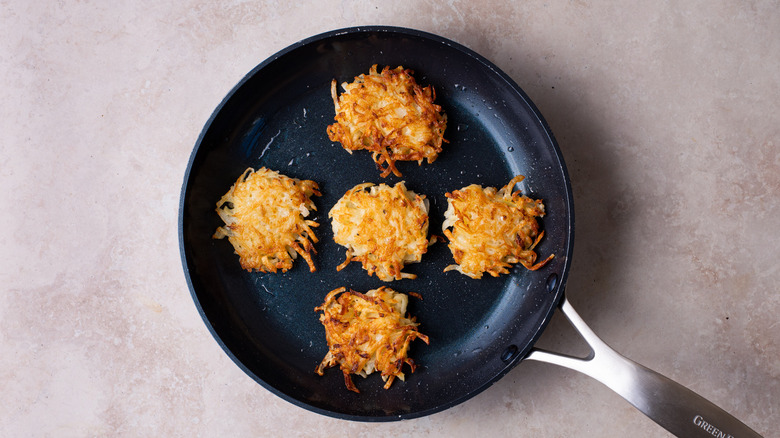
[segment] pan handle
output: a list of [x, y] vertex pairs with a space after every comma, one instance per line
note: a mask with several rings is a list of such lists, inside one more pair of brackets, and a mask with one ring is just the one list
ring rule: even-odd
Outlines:
[[591, 348], [591, 352], [586, 358], [578, 358], [534, 348], [526, 358], [527, 359], [550, 363], [581, 372], [599, 381], [617, 393], [650, 418], [673, 434], [682, 437], [701, 437], [706, 438], [719, 437], [730, 438], [755, 437], [762, 438], [759, 434], [722, 409], [692, 391], [660, 374], [626, 358], [613, 350], [590, 329], [564, 296], [561, 308], [566, 317]]

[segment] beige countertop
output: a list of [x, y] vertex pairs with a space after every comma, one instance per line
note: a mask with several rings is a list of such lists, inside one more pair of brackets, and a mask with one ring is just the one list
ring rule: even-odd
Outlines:
[[[0, 156], [0, 289], [0, 436], [414, 436], [660, 437], [668, 434], [601, 384], [572, 371], [540, 363], [522, 362], [499, 382], [467, 402], [429, 417], [388, 424], [348, 422], [313, 414], [273, 395], [242, 372], [218, 346], [198, 314], [183, 274], [177, 238], [178, 202], [185, 169], [199, 132], [223, 97], [247, 72], [278, 50], [314, 34], [350, 26], [376, 24], [410, 27], [450, 38], [489, 58], [525, 90], [549, 122], [568, 165], [575, 195], [576, 245], [566, 294], [595, 332], [618, 351], [700, 393], [768, 437], [780, 435], [780, 267], [780, 117], [780, 5], [774, 1], [602, 2], [576, 1], [455, 1], [179, 2], [36, 2], [0, 1]], [[539, 342], [546, 348], [581, 354], [586, 349], [558, 314]]]

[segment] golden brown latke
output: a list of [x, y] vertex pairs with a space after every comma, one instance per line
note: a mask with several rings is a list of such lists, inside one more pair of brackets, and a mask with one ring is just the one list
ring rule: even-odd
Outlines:
[[428, 207], [426, 198], [407, 189], [402, 181], [391, 187], [385, 184], [376, 185], [369, 183], [360, 184], [347, 191], [328, 213], [332, 223], [335, 242], [347, 248], [346, 260], [336, 268], [340, 271], [352, 261], [360, 261], [371, 276], [375, 273], [380, 280], [385, 281], [399, 280], [403, 278], [416, 278], [415, 274], [401, 273], [405, 263], [419, 262], [430, 244], [427, 238], [428, 228]]
[[551, 254], [547, 259], [535, 264], [537, 255], [533, 250], [545, 233], [539, 231], [538, 217], [545, 216], [544, 206], [541, 200], [532, 200], [518, 192], [512, 192], [514, 186], [525, 178], [517, 175], [505, 186], [499, 190], [493, 187], [483, 188], [478, 185], [473, 185], [445, 194], [448, 199], [448, 208], [442, 228], [445, 235], [449, 240], [449, 247], [457, 264], [446, 267], [445, 271], [456, 270], [472, 278], [480, 279], [485, 271], [495, 277], [508, 272], [513, 263], [519, 262], [529, 270], [537, 270], [555, 256]]
[[326, 128], [330, 141], [339, 142], [349, 152], [364, 149], [370, 151], [383, 178], [392, 173], [397, 176], [402, 176], [395, 165], [395, 161], [417, 161], [420, 165], [425, 158], [431, 164], [442, 150], [443, 134], [446, 128], [447, 118], [439, 105], [434, 104], [435, 92], [431, 86], [420, 87], [412, 76], [413, 72], [400, 66], [394, 69], [385, 66], [381, 73], [377, 73], [377, 65], [373, 65], [368, 74], [361, 74], [351, 83], [342, 83], [343, 93], [338, 97], [336, 79], [332, 81], [331, 92], [335, 108], [335, 123]]
[[226, 225], [218, 228], [213, 236], [216, 240], [227, 237], [238, 255], [242, 268], [248, 271], [275, 272], [280, 269], [284, 272], [290, 269], [295, 258], [300, 254], [306, 261], [312, 273], [316, 270], [310, 254], [315, 251], [312, 243], [318, 241], [311, 228], [319, 226], [318, 222], [303, 219], [316, 207], [311, 199], [312, 195], [321, 196], [314, 181], [290, 178], [263, 167], [255, 172], [251, 167], [242, 174], [229, 190], [217, 203], [217, 212]]
[[349, 390], [359, 393], [351, 378], [352, 373], [365, 377], [375, 371], [379, 371], [385, 383], [384, 388], [388, 389], [396, 377], [403, 381], [405, 377], [402, 368], [403, 364], [408, 364], [413, 373], [415, 369], [415, 363], [407, 354], [410, 342], [418, 338], [429, 344], [428, 337], [417, 331], [418, 322], [406, 315], [408, 296], [386, 287], [372, 290], [365, 294], [341, 287], [330, 292], [322, 305], [316, 307], [314, 311], [321, 311], [320, 320], [325, 328], [329, 351], [316, 369], [316, 374], [323, 375], [325, 369], [338, 365], [343, 373], [346, 385]]

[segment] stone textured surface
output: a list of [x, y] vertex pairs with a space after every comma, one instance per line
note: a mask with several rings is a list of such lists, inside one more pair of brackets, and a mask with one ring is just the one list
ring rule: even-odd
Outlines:
[[[365, 24], [397, 25], [433, 32], [462, 43], [492, 60], [522, 86], [547, 118], [567, 160], [575, 192], [577, 243], [567, 294], [587, 323], [618, 351], [699, 392], [769, 437], [780, 434], [780, 292], [780, 118], [780, 5], [775, 1], [600, 2], [578, 1], [319, 1], [315, 2], [243, 1], [32, 2], [0, 0], [0, 157], [0, 394], [0, 436], [453, 436], [621, 437], [668, 434], [600, 384], [574, 372], [538, 363], [522, 363], [497, 384], [468, 402], [430, 417], [393, 424], [348, 423], [316, 415], [281, 400], [252, 381], [222, 351], [203, 324], [190, 297], [180, 263], [176, 231], [179, 192], [186, 164], [200, 130], [225, 93], [256, 64], [291, 43], [326, 30]], [[539, 343], [548, 348], [582, 353], [583, 345], [558, 315]]]

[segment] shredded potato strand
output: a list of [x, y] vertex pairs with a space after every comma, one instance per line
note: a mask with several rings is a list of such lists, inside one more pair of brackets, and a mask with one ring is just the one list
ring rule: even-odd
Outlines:
[[217, 212], [226, 225], [219, 227], [213, 237], [217, 239], [227, 237], [238, 255], [242, 268], [248, 271], [273, 272], [289, 270], [298, 254], [306, 260], [311, 272], [317, 271], [310, 254], [315, 251], [313, 244], [319, 241], [311, 228], [319, 226], [317, 222], [305, 219], [316, 207], [311, 199], [313, 195], [321, 196], [315, 181], [294, 179], [264, 168], [255, 171], [250, 167], [238, 179], [229, 190], [217, 203]]
[[419, 262], [430, 244], [427, 238], [428, 230], [428, 208], [426, 198], [407, 189], [402, 181], [392, 187], [383, 184], [377, 185], [370, 183], [360, 184], [346, 192], [330, 211], [335, 242], [347, 248], [346, 260], [336, 269], [341, 270], [353, 261], [359, 261], [370, 275], [376, 274], [381, 281], [390, 281], [417, 277], [412, 274], [401, 272], [405, 264]]
[[320, 320], [325, 328], [329, 351], [315, 370], [317, 374], [323, 375], [325, 369], [338, 365], [343, 373], [347, 389], [359, 393], [351, 378], [352, 373], [365, 377], [375, 371], [379, 371], [385, 383], [384, 388], [389, 389], [396, 377], [404, 381], [403, 365], [407, 364], [413, 373], [416, 367], [413, 360], [407, 356], [410, 343], [418, 338], [429, 344], [429, 338], [417, 331], [418, 322], [406, 315], [408, 296], [385, 287], [369, 291], [365, 294], [341, 287], [330, 292], [322, 305], [316, 307], [314, 311], [321, 311]]
[[425, 159], [431, 164], [442, 150], [443, 134], [446, 128], [447, 118], [439, 105], [434, 104], [435, 92], [431, 86], [420, 87], [412, 76], [413, 72], [400, 66], [394, 69], [385, 66], [381, 73], [377, 73], [377, 65], [373, 65], [367, 74], [358, 75], [352, 83], [342, 83], [344, 92], [338, 97], [336, 79], [332, 81], [331, 92], [335, 108], [335, 123], [326, 128], [330, 141], [339, 142], [348, 151], [368, 149], [384, 178], [391, 174], [402, 176], [395, 165], [395, 161], [417, 161], [419, 165]]
[[484, 188], [478, 185], [472, 185], [446, 194], [448, 205], [442, 229], [449, 242], [449, 246], [456, 263], [445, 268], [445, 271], [456, 270], [472, 278], [479, 279], [486, 272], [495, 277], [508, 273], [513, 263], [520, 263], [529, 270], [536, 270], [545, 265], [554, 255], [536, 264], [537, 255], [533, 250], [542, 237], [537, 218], [545, 215], [544, 206], [541, 200], [534, 200], [522, 195], [519, 191], [513, 192], [514, 185], [523, 180], [524, 176], [516, 176], [505, 186], [499, 190], [492, 187]]

